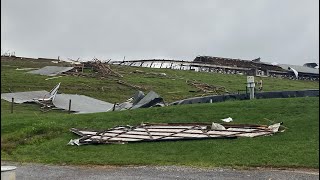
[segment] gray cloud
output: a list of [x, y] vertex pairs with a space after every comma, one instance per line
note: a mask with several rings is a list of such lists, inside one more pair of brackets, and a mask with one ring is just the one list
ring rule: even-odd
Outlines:
[[257, 1], [247, 0], [174, 0], [137, 0], [133, 1], [127, 0], [96, 0], [92, 1], [78, 0], [71, 0], [67, 1], [59, 0], [52, 1], [34, 0], [25, 1], [21, 0], [3, 0], [1, 8], [1, 44], [2, 50], [15, 51], [17, 56], [46, 57], [63, 57], [89, 59], [95, 57], [106, 59], [121, 60], [124, 55], [128, 59], [165, 58], [191, 60], [198, 55], [206, 55], [248, 59], [260, 57], [265, 61], [294, 64], [301, 64], [312, 61], [319, 61], [319, 0], [261, 0]]

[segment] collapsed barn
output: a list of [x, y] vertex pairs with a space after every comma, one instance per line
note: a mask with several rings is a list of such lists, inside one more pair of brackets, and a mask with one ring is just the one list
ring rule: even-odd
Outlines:
[[[109, 61], [104, 63], [95, 58], [93, 61], [84, 62], [72, 61], [74, 71], [79, 72], [83, 71], [83, 68], [92, 68], [99, 72], [99, 74], [110, 75], [121, 77], [121, 75], [111, 70], [108, 64], [154, 68], [163, 68], [181, 70], [190, 70], [200, 72], [208, 72], [226, 74], [234, 74], [245, 75], [262, 76], [304, 80], [319, 81], [319, 71], [317, 63], [306, 63], [302, 66], [285, 64], [277, 64], [266, 62], [262, 62], [260, 58], [257, 58], [253, 60], [245, 60], [241, 59], [207, 56], [197, 56], [193, 61], [175, 60], [157, 59], [137, 60]], [[1, 56], [2, 60], [29, 60], [33, 61], [36, 59], [31, 58], [12, 56]], [[59, 63], [63, 61], [60, 59], [37, 58], [37, 60], [48, 62]], [[75, 75], [83, 76], [83, 73], [72, 73]]]
[[265, 62], [261, 62], [261, 59], [259, 58], [252, 60], [246, 60], [226, 58], [219, 57], [203, 56], [199, 56], [194, 59], [194, 62], [197, 62], [207, 64], [213, 64], [219, 66], [224, 66], [238, 68], [247, 68], [251, 70], [243, 72], [248, 75], [261, 76], [280, 77], [284, 78], [295, 79], [295, 73], [289, 68], [295, 69], [299, 74], [297, 79], [304, 80], [319, 80], [319, 70], [305, 66], [292, 65], [284, 64], [273, 64]]
[[[260, 58], [252, 60], [245, 60], [228, 58], [207, 56], [197, 56], [193, 61], [173, 60], [157, 59], [141, 60], [119, 61], [112, 61], [108, 63], [121, 65], [141, 67], [158, 68], [163, 68], [183, 70], [191, 70], [199, 72], [209, 72], [225, 74], [237, 74], [244, 75], [263, 76], [294, 79], [305, 80], [319, 81], [319, 69], [312, 68], [307, 66], [302, 66], [282, 64], [273, 64], [266, 62], [261, 62]], [[292, 69], [296, 70], [298, 73], [298, 77], [294, 72]]]

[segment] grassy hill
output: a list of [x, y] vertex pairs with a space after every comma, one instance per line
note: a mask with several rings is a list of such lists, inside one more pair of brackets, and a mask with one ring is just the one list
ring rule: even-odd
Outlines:
[[[151, 90], [156, 92], [163, 97], [166, 102], [172, 102], [178, 100], [196, 96], [200, 96], [204, 94], [203, 92], [197, 92], [196, 88], [187, 84], [186, 80], [194, 80], [216, 86], [223, 86], [227, 91], [232, 92], [245, 91], [246, 76], [240, 75], [232, 75], [211, 73], [173, 70], [167, 69], [156, 69], [121, 66], [112, 66], [113, 69], [125, 77], [121, 78], [111, 76], [103, 79], [86, 77], [64, 76], [60, 78], [50, 80], [46, 80], [47, 76], [29, 74], [24, 71], [18, 71], [14, 69], [18, 68], [43, 67], [47, 65], [58, 65], [45, 61], [35, 61], [17, 60], [13, 61], [5, 60], [1, 60], [1, 92], [12, 92], [35, 90], [51, 90], [57, 83], [61, 82], [61, 86], [58, 92], [65, 93], [82, 94], [109, 102], [123, 102], [136, 92], [137, 89], [132, 88], [117, 83], [118, 79], [131, 84], [143, 87], [142, 91], [146, 93]], [[295, 80], [272, 78], [262, 78], [264, 87], [264, 91], [287, 90], [319, 89], [319, 83], [310, 81]], [[159, 76], [149, 73], [166, 73], [166, 76]], [[137, 69], [146, 73], [135, 73]], [[61, 66], [65, 64], [57, 64]]]
[[[1, 100], [1, 159], [23, 162], [34, 162], [64, 164], [132, 165], [181, 165], [210, 167], [215, 166], [250, 167], [257, 166], [319, 168], [319, 97], [307, 97], [305, 98], [270, 99], [261, 99], [249, 101], [231, 101], [220, 103], [187, 105], [131, 110], [127, 111], [90, 114], [70, 114], [60, 111], [41, 112], [36, 104], [27, 104], [15, 105], [13, 114], [10, 113], [10, 103]], [[110, 145], [66, 146], [69, 140], [78, 137], [68, 130], [73, 127], [78, 128], [105, 129], [118, 125], [136, 125], [142, 122], [221, 122], [220, 118], [232, 117], [235, 123], [271, 124], [270, 120], [276, 122], [283, 122], [288, 129], [282, 133], [266, 137], [210, 140], [165, 142], [142, 143], [119, 145]], [[16, 68], [39, 67], [50, 64], [45, 61], [35, 62], [1, 60], [1, 92], [37, 90], [50, 90], [57, 82], [62, 82], [60, 92], [82, 94], [110, 102], [123, 102], [137, 90], [117, 83], [118, 78], [110, 77], [105, 79], [82, 77], [65, 76], [58, 79], [46, 80], [46, 76], [27, 74], [23, 71], [16, 70]], [[170, 102], [181, 99], [198, 95], [195, 88], [186, 84], [185, 80], [195, 80], [214, 85], [224, 86], [229, 92], [245, 89], [246, 76], [202, 73], [174, 70], [113, 66], [112, 68], [124, 76], [121, 80], [147, 88], [144, 92], [153, 90], [162, 96], [166, 102]], [[265, 91], [284, 90], [318, 89], [318, 82], [300, 81], [269, 78], [263, 78]], [[151, 72], [166, 73], [165, 78], [150, 74], [132, 73], [136, 70]]]

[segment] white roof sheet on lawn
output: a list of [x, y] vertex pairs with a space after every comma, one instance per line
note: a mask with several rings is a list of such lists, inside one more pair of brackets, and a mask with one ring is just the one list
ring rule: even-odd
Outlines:
[[87, 96], [82, 95], [68, 94], [57, 94], [54, 100], [53, 99], [53, 103], [55, 107], [67, 110], [69, 109], [69, 101], [71, 98], [71, 111], [74, 111], [80, 113], [89, 113], [104, 112], [111, 111], [114, 105], [110, 103], [92, 98]]
[[10, 102], [12, 101], [12, 98], [14, 98], [14, 103], [19, 103], [29, 102], [33, 102], [33, 99], [37, 99], [46, 98], [50, 97], [50, 93], [46, 91], [30, 91], [28, 92], [23, 92], [9, 93], [5, 93], [1, 94], [1, 99], [3, 99]]
[[44, 75], [51, 76], [56, 76], [54, 75], [60, 74], [64, 72], [66, 72], [74, 68], [72, 67], [68, 67], [52, 66], [46, 66], [42, 68], [37, 70], [29, 71], [28, 73]]

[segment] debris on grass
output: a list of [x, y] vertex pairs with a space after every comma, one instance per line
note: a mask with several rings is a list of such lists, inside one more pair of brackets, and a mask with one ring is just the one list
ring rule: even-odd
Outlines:
[[55, 107], [61, 109], [68, 111], [74, 112], [78, 114], [90, 113], [105, 112], [112, 111], [113, 105], [112, 103], [107, 102], [90, 97], [84, 95], [70, 94], [57, 94], [55, 98], [52, 102]]
[[73, 69], [73, 67], [69, 67], [53, 66], [46, 66], [42, 68], [37, 70], [30, 71], [27, 73], [36, 74], [50, 76], [56, 76], [56, 75], [64, 73]]
[[[117, 72], [111, 69], [110, 65], [106, 63], [104, 63], [99, 60], [95, 58], [91, 61], [78, 63], [77, 64], [73, 64], [73, 67], [50, 66], [47, 66], [43, 68], [36, 70], [28, 72], [28, 73], [44, 75], [51, 76], [55, 76], [59, 74], [65, 74], [74, 76], [85, 77], [96, 77], [105, 78], [111, 76], [119, 77], [122, 78], [123, 76]], [[84, 73], [84, 69], [91, 69], [92, 72], [88, 73]]]
[[143, 97], [140, 101], [133, 105], [131, 109], [143, 108], [154, 107], [161, 107], [165, 106], [165, 104], [162, 97], [153, 91], [150, 91], [147, 95]]
[[40, 68], [16, 68], [17, 71], [21, 71], [32, 70], [36, 70]]
[[44, 91], [33, 91], [27, 92], [5, 93], [1, 94], [1, 99], [11, 102], [13, 98], [14, 102], [19, 104], [27, 102], [31, 102], [36, 103], [41, 105], [40, 111], [46, 112], [50, 110], [51, 108], [67, 110], [67, 111], [79, 113], [85, 113], [106, 112], [112, 110], [113, 104], [103, 101], [86, 96], [82, 95], [70, 94], [58, 94], [58, 90], [60, 86], [60, 82], [50, 92]]
[[141, 123], [143, 124], [136, 126], [118, 126], [105, 130], [92, 130], [71, 128], [70, 131], [82, 137], [70, 140], [68, 145], [74, 145], [99, 144], [121, 144], [137, 142], [146, 142], [167, 141], [188, 140], [211, 139], [216, 139], [225, 138], [232, 139], [240, 137], [254, 137], [272, 135], [278, 132], [281, 123], [277, 123], [269, 126], [265, 125], [245, 124], [229, 124], [207, 123]]
[[225, 130], [226, 128], [220, 124], [216, 123], [213, 122], [211, 128], [211, 130]]
[[230, 122], [234, 120], [230, 117], [222, 119], [221, 120], [225, 122]]
[[115, 71], [111, 69], [110, 65], [106, 63], [102, 63], [101, 61], [97, 59], [93, 59], [93, 61], [89, 61], [84, 63], [84, 66], [87, 68], [92, 68], [93, 70], [94, 71], [99, 73], [97, 74], [101, 77], [106, 77], [111, 76], [122, 77], [124, 76]]
[[24, 92], [6, 93], [2, 93], [1, 95], [1, 99], [3, 99], [9, 102], [13, 101], [12, 100], [12, 98], [14, 99], [14, 103], [18, 103], [19, 104], [29, 102], [34, 102], [34, 99], [42, 99], [46, 98], [50, 96], [50, 93], [47, 91], [42, 90], [40, 91], [34, 91]]
[[152, 72], [148, 73], [150, 72], [145, 72], [141, 70], [136, 70], [131, 73], [136, 73], [149, 75], [162, 76], [167, 76], [167, 74], [165, 73], [160, 73]]
[[200, 91], [205, 93], [207, 94], [211, 93], [209, 94], [223, 94], [229, 92], [225, 89], [226, 88], [222, 86], [218, 86], [210, 85], [206, 83], [199, 82], [195, 80], [186, 80], [186, 82], [187, 84], [196, 88]]
[[47, 78], [44, 80], [58, 79], [56, 78], [64, 77], [62, 76], [56, 76], [54, 77]]
[[116, 111], [120, 111], [128, 109], [146, 108], [153, 107], [161, 107], [165, 106], [165, 104], [163, 100], [158, 94], [153, 91], [151, 91], [146, 95], [141, 91], [139, 91], [136, 93], [130, 98], [127, 101], [117, 105], [115, 108]]
[[[33, 102], [41, 105], [40, 111], [47, 112], [54, 108], [55, 109], [59, 109], [66, 110], [70, 112], [81, 113], [94, 113], [99, 112], [120, 111], [130, 109], [144, 108], [155, 107], [161, 107], [165, 106], [163, 99], [158, 94], [151, 90], [146, 96], [141, 90], [136, 93], [125, 102], [118, 104], [111, 103], [96, 99], [87, 96], [74, 94], [58, 94], [58, 90], [60, 86], [59, 82], [50, 92], [44, 91], [16, 92], [18, 93], [5, 93], [1, 94], [1, 99], [11, 102], [18, 103]], [[89, 87], [91, 86], [84, 84]]]
[[135, 85], [134, 85], [124, 81], [120, 80], [118, 80], [117, 83], [123, 85], [136, 89], [145, 90], [147, 89], [141, 86]]

